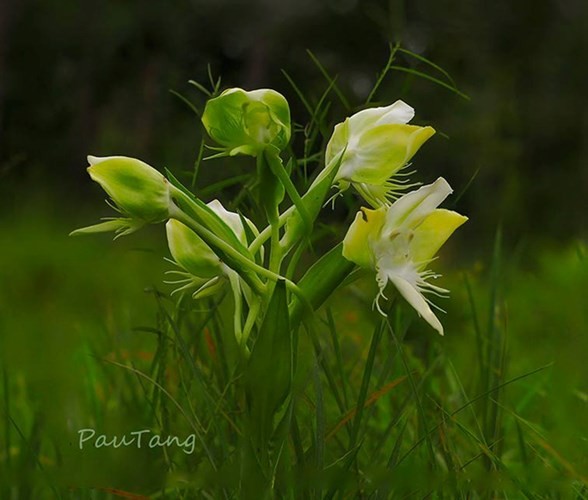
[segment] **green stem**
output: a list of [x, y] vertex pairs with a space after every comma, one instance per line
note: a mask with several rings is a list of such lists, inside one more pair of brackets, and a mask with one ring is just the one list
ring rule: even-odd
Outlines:
[[[277, 279], [278, 277], [271, 273], [266, 269], [258, 265], [245, 257], [222, 239], [189, 216], [172, 202], [169, 209], [169, 217], [180, 221], [194, 231], [205, 240], [205, 242], [217, 248], [223, 253], [242, 266], [242, 270], [246, 269], [263, 276], [270, 278]], [[262, 294], [265, 292], [265, 286], [261, 281], [258, 276], [241, 273], [243, 279], [250, 284], [257, 293]]]
[[243, 335], [241, 341], [242, 345], [244, 345], [247, 350], [246, 344], [260, 312], [261, 308], [261, 302], [258, 298], [254, 297], [252, 300], [252, 304], [250, 305], [247, 317], [243, 330]]
[[259, 265], [245, 257], [209, 230], [182, 211], [178, 206], [172, 203], [169, 208], [169, 217], [181, 222], [193, 230], [209, 244], [220, 249], [224, 253], [245, 268], [257, 274], [257, 276], [244, 273], [239, 273], [244, 280], [260, 295], [264, 295], [266, 291], [266, 285], [259, 280], [259, 276], [265, 277], [272, 282], [276, 282], [280, 279], [284, 279], [287, 289], [293, 293], [304, 303], [305, 307], [311, 307], [304, 293], [294, 282]]
[[[334, 181], [336, 175], [338, 171], [344, 154], [346, 150], [344, 149], [341, 153], [333, 158], [318, 175], [302, 198], [303, 203], [311, 224], [315, 221], [324, 203], [325, 198]], [[306, 227], [307, 223], [303, 219], [303, 215], [300, 211], [296, 211], [291, 218], [292, 223], [288, 225], [287, 229], [281, 241], [282, 250], [287, 254], [292, 248], [303, 236], [307, 235]]]
[[[310, 196], [312, 192], [319, 189], [319, 184], [328, 178], [329, 182], [325, 189], [321, 189], [321, 194], [323, 199], [331, 185], [335, 175], [339, 168], [345, 149], [341, 154], [333, 159], [318, 175], [301, 199], [302, 203]], [[257, 253], [262, 245], [271, 237], [271, 226], [267, 226], [254, 240], [249, 247], [249, 251], [253, 254]], [[284, 212], [279, 217], [279, 226], [282, 227], [293, 214], [296, 210], [296, 206], [292, 205]], [[317, 209], [315, 214], [310, 215], [311, 220], [315, 218], [318, 211]], [[308, 210], [305, 211], [308, 215]]]
[[[264, 243], [271, 237], [271, 233], [272, 229], [270, 224], [265, 228], [264, 228], [251, 244], [248, 248], [251, 253], [255, 255], [259, 250]], [[280, 214], [278, 219], [278, 223], [279, 229], [285, 224], [287, 220], [294, 211], [296, 206], [290, 206], [284, 213]]]
[[299, 193], [296, 189], [284, 167], [281, 158], [267, 150], [266, 149], [264, 156], [273, 174], [275, 175], [285, 188], [291, 200], [296, 208], [299, 212], [302, 219], [308, 232], [310, 232], [312, 224], [310, 216]]
[[243, 340], [242, 317], [242, 293], [238, 274], [227, 266], [224, 264], [224, 270], [229, 280], [233, 295], [235, 305], [234, 312], [234, 331], [237, 344], [242, 347], [244, 346]]
[[[260, 197], [268, 196], [264, 199], [259, 199], [263, 206], [269, 223], [271, 239], [269, 259], [269, 270], [274, 273], [279, 274], [282, 260], [282, 253], [280, 245], [279, 200], [272, 195], [279, 191], [279, 187], [280, 180], [274, 171], [269, 160], [270, 155], [265, 153], [257, 155], [257, 167], [259, 175], [266, 179], [268, 193], [260, 193]], [[276, 282], [271, 282], [267, 284], [265, 303], [269, 304], [275, 288]], [[277, 163], [281, 164], [281, 160], [277, 156]], [[271, 173], [266, 169], [270, 168]]]

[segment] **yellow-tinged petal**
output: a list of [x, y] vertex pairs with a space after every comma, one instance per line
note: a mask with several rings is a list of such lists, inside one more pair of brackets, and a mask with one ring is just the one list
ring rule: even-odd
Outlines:
[[376, 270], [376, 279], [380, 291], [374, 304], [383, 315], [379, 302], [379, 298], [385, 298], [384, 292], [388, 283], [392, 283], [413, 308], [435, 329], [443, 336], [443, 327], [429, 306], [430, 302], [425, 298], [425, 294], [430, 293], [443, 296], [448, 291], [429, 282], [438, 276], [425, 268], [435, 254], [456, 229], [468, 219], [456, 212], [436, 208], [452, 192], [451, 187], [442, 177], [433, 183], [403, 196], [390, 206], [372, 210], [363, 208], [357, 215], [343, 242], [343, 256], [356, 264]]
[[456, 212], [444, 209], [435, 209], [414, 231], [413, 238], [411, 242], [411, 253], [413, 262], [423, 268], [429, 260], [434, 257], [441, 247], [453, 233], [457, 229], [468, 220], [468, 218]]
[[385, 210], [383, 207], [377, 210], [371, 210], [363, 207], [357, 214], [354, 221], [351, 225], [343, 241], [343, 246], [342, 255], [349, 260], [364, 268], [375, 268], [375, 257], [371, 243], [377, 239], [384, 223], [385, 217]]
[[370, 128], [355, 136], [350, 135], [340, 169], [335, 179], [344, 179], [354, 183], [383, 184], [406, 165], [426, 140], [436, 133], [432, 127], [422, 127], [400, 124], [384, 124]]
[[333, 184], [337, 186], [341, 192], [353, 185], [369, 204], [376, 208], [389, 205], [391, 200], [396, 199], [406, 188], [411, 187], [405, 180], [397, 181], [393, 180], [397, 173], [407, 165], [426, 140], [430, 138], [435, 132], [434, 128], [406, 125], [414, 116], [414, 109], [399, 99], [389, 106], [366, 109], [358, 112], [336, 126], [326, 148], [325, 163], [328, 167], [335, 158], [341, 158], [338, 171], [333, 180]]

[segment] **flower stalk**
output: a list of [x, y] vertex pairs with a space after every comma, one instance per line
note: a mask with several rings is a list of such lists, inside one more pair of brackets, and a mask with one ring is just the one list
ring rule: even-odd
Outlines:
[[[207, 203], [193, 195], [168, 171], [165, 175], [140, 160], [119, 156], [99, 158], [88, 156], [90, 177], [104, 188], [121, 217], [107, 218], [98, 224], [71, 232], [77, 234], [113, 231], [116, 238], [133, 233], [148, 224], [164, 223], [171, 261], [177, 268], [171, 271], [176, 294], [190, 293], [194, 301], [214, 295], [230, 286], [234, 353], [238, 351], [235, 390], [244, 424], [242, 456], [250, 466], [242, 468], [244, 477], [253, 469], [275, 494], [274, 483], [296, 407], [297, 334], [301, 323], [312, 329], [313, 315], [340, 287], [355, 279], [361, 269], [375, 277], [378, 290], [372, 307], [385, 316], [382, 305], [393, 286], [395, 297], [403, 298], [440, 335], [445, 333], [430, 296], [446, 295], [448, 291], [432, 282], [440, 276], [428, 268], [439, 250], [467, 217], [439, 207], [453, 190], [443, 176], [425, 187], [409, 179], [406, 170], [418, 151], [435, 132], [432, 127], [409, 124], [416, 112], [401, 100], [386, 106], [361, 110], [336, 125], [324, 151], [324, 166], [305, 192], [299, 191], [289, 173], [299, 165], [289, 145], [292, 133], [289, 104], [281, 94], [268, 88], [251, 91], [233, 87], [208, 101], [201, 119], [218, 156], [248, 155], [255, 178], [253, 197], [262, 219], [261, 232], [244, 214], [227, 211], [217, 199]], [[351, 188], [365, 202], [346, 231], [329, 251], [317, 257], [307, 269], [300, 268], [311, 256], [307, 249], [318, 233], [315, 227], [322, 208]], [[382, 331], [376, 332], [367, 362], [372, 364]], [[357, 444], [360, 418], [355, 419], [352, 430], [352, 446]], [[362, 398], [366, 397], [369, 377], [362, 383]]]

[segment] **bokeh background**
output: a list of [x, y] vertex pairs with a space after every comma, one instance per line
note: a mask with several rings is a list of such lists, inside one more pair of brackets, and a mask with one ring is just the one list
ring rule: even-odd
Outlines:
[[[309, 117], [281, 70], [285, 70], [312, 99], [318, 99], [328, 84], [307, 53], [308, 48], [333, 76], [351, 103], [361, 105], [389, 56], [389, 43], [401, 42], [401, 46], [442, 66], [469, 100], [422, 78], [392, 70], [381, 86], [375, 102], [388, 103], [400, 97], [417, 109], [416, 124], [433, 124], [439, 133], [417, 154], [414, 165], [425, 182], [443, 174], [460, 195], [456, 207], [471, 218], [441, 259], [454, 295], [447, 319], [449, 348], [465, 370], [472, 361], [470, 316], [462, 275], [468, 273], [480, 298], [489, 295], [488, 275], [497, 229], [502, 235], [501, 311], [507, 310], [514, 372], [555, 363], [538, 391], [537, 415], [544, 416], [555, 442], [570, 454], [575, 468], [586, 467], [588, 370], [586, 366], [588, 266], [585, 249], [588, 206], [588, 3], [582, 0], [461, 1], [457, 0], [178, 0], [174, 1], [4, 0], [0, 4], [0, 355], [4, 382], [3, 449], [23, 462], [22, 471], [36, 466], [21, 455], [15, 426], [32, 440], [52, 433], [52, 440], [65, 442], [90, 403], [81, 397], [90, 381], [79, 374], [89, 347], [104, 356], [121, 346], [131, 351], [136, 339], [132, 332], [155, 317], [152, 297], [144, 290], [161, 284], [165, 247], [160, 227], [111, 244], [108, 237], [69, 240], [67, 232], [111, 213], [85, 171], [87, 154], [133, 156], [188, 179], [200, 146], [202, 129], [194, 113], [171, 89], [201, 107], [205, 97], [187, 81], [208, 82], [208, 68], [228, 87], [273, 87], [288, 97], [295, 122], [305, 123]], [[197, 182], [203, 186], [240, 172], [203, 164]], [[441, 77], [417, 59], [399, 53], [398, 64]], [[344, 107], [335, 99], [332, 125], [346, 116]], [[341, 223], [350, 216], [342, 207], [337, 211]]]
[[[44, 185], [46, 190], [82, 200], [90, 189], [83, 169], [87, 152], [99, 154], [122, 153], [173, 168], [190, 168], [198, 143], [199, 125], [178, 99], [169, 94], [170, 88], [195, 99], [197, 93], [187, 80], [205, 81], [208, 63], [226, 85], [249, 88], [273, 86], [289, 97], [299, 122], [306, 119], [301, 106], [279, 69], [285, 69], [315, 95], [324, 90], [324, 81], [305, 53], [310, 48], [356, 103], [363, 101], [387, 58], [389, 41], [401, 41], [404, 47], [440, 64], [472, 100], [463, 101], [425, 81], [411, 81], [405, 89], [422, 122], [430, 122], [452, 139], [449, 143], [438, 138], [419, 161], [419, 169], [431, 176], [442, 170], [455, 185], [465, 184], [477, 169], [479, 174], [462, 203], [480, 231], [502, 220], [514, 240], [528, 236], [565, 241], [586, 230], [588, 112], [584, 94], [588, 80], [586, 19], [588, 6], [581, 0], [541, 0], [537, 2], [381, 1], [205, 1], [145, 2], [23, 1], [5, 0], [0, 8], [0, 158], [2, 187], [16, 194]], [[398, 93], [392, 82], [404, 76], [396, 72], [385, 82]], [[378, 97], [384, 101], [394, 98], [385, 86]]]

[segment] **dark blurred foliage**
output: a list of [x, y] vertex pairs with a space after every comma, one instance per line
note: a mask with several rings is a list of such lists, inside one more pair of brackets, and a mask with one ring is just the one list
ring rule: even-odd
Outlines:
[[[202, 106], [203, 97], [187, 80], [206, 81], [208, 63], [215, 75], [222, 75], [224, 86], [273, 87], [287, 95], [298, 123], [309, 118], [279, 69], [286, 69], [307, 93], [317, 99], [327, 84], [305, 51], [312, 50], [355, 104], [362, 103], [387, 57], [391, 40], [436, 62], [451, 74], [460, 88], [472, 98], [469, 102], [432, 83], [396, 72], [389, 74], [376, 98], [383, 103], [402, 97], [417, 109], [416, 124], [433, 123], [440, 133], [417, 155], [415, 166], [427, 181], [444, 174], [458, 192], [479, 172], [458, 207], [472, 218], [466, 233], [472, 241], [488, 241], [500, 221], [512, 243], [528, 238], [565, 240], [585, 234], [588, 192], [588, 62], [588, 3], [583, 0], [464, 1], [460, 0], [179, 0], [175, 1], [3, 0], [0, 4], [0, 177], [4, 202], [21, 200], [25, 186], [35, 185], [77, 203], [92, 188], [84, 170], [86, 153], [134, 155], [160, 168], [191, 169], [199, 145], [200, 127], [195, 115], [169, 89], [176, 90]], [[349, 114], [343, 109], [332, 110], [335, 122]], [[415, 59], [405, 58], [400, 63], [423, 70]]]

